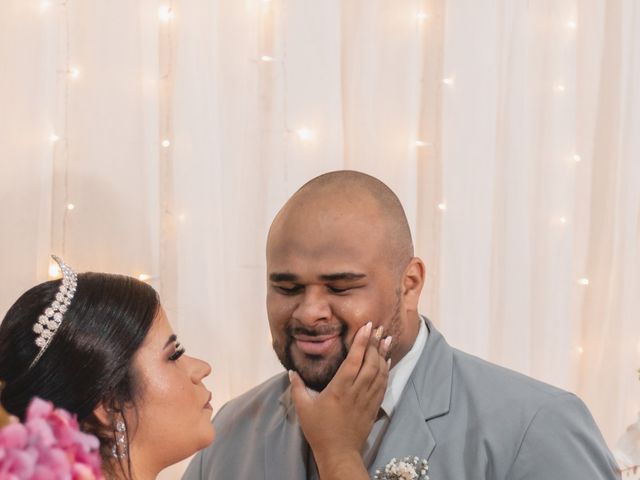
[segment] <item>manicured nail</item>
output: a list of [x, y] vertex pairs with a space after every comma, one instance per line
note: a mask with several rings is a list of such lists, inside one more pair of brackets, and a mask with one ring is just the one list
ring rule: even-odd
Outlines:
[[364, 331], [366, 336], [369, 337], [371, 333], [372, 327], [372, 323], [370, 320], [365, 326], [365, 327]]
[[391, 367], [391, 360], [390, 357], [387, 361], [387, 366], [389, 370]]
[[379, 326], [377, 330], [375, 332], [375, 339], [379, 341], [382, 337], [384, 331], [384, 327], [383, 326]]
[[383, 341], [385, 349], [388, 351], [389, 348], [391, 344], [392, 340], [392, 336], [387, 336]]
[[289, 370], [288, 373], [289, 379], [291, 383], [293, 381], [293, 377], [294, 373], [293, 370]]

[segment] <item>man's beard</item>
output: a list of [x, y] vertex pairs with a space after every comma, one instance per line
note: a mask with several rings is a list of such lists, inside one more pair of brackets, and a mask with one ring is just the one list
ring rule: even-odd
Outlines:
[[[274, 339], [273, 347], [281, 363], [286, 370], [295, 370], [304, 381], [307, 387], [319, 392], [323, 390], [331, 381], [348, 354], [349, 348], [346, 343], [347, 325], [339, 319], [338, 324], [333, 326], [323, 326], [315, 329], [306, 327], [289, 325], [286, 331], [286, 337], [284, 346]], [[332, 334], [338, 334], [339, 351], [328, 357], [307, 355], [299, 351], [303, 359], [295, 360], [292, 351], [294, 339], [294, 334], [302, 334], [308, 336], [316, 336]], [[401, 333], [400, 314], [400, 293], [399, 289], [396, 293], [396, 300], [391, 317], [384, 332], [384, 336], [392, 335], [394, 339], [398, 339]]]

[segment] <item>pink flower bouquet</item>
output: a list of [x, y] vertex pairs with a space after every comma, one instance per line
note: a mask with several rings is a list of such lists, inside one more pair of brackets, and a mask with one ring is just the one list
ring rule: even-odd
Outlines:
[[73, 480], [96, 480], [103, 479], [98, 439], [94, 436], [81, 432], [74, 416], [61, 409], [55, 409], [51, 403], [34, 397], [28, 409], [24, 425], [14, 419], [0, 430], [0, 480], [17, 480], [21, 479], [44, 480], [68, 479]]

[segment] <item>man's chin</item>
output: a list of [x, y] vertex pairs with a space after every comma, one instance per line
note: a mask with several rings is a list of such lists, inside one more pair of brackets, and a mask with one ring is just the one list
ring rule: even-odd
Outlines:
[[294, 367], [309, 389], [310, 388], [316, 391], [321, 391], [329, 384], [339, 367], [339, 359], [337, 363], [335, 359], [329, 359], [325, 360], [318, 360], [314, 361], [306, 360], [302, 362], [294, 360]]

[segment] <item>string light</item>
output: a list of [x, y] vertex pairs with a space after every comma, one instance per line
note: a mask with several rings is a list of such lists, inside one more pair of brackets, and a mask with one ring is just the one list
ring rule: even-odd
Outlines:
[[262, 55], [260, 58], [261, 61], [266, 62], [270, 62], [274, 61], [274, 58], [270, 56], [266, 55]]
[[450, 86], [450, 87], [454, 85], [455, 79], [452, 75], [451, 77], [444, 78], [442, 81], [444, 85]]
[[151, 275], [145, 273], [141, 273], [143, 274], [138, 275], [138, 279], [141, 281], [145, 282], [151, 279], [152, 278]]
[[168, 6], [161, 6], [158, 11], [158, 15], [159, 19], [163, 22], [167, 22], [171, 20], [173, 17], [173, 13], [172, 9]]
[[416, 16], [419, 22], [423, 22], [429, 18], [429, 15], [425, 12], [420, 11]]
[[69, 210], [70, 211], [75, 209], [75, 205], [72, 203], [68, 203], [67, 206], [67, 210]]
[[76, 79], [79, 77], [80, 73], [79, 69], [76, 67], [70, 67], [68, 73], [70, 78], [75, 79]]
[[303, 127], [303, 128], [298, 129], [296, 133], [301, 141], [311, 141], [314, 136], [315, 132], [307, 127]]
[[430, 145], [429, 143], [421, 140], [416, 140], [414, 143], [416, 147], [425, 147]]
[[574, 154], [573, 156], [573, 160], [577, 163], [579, 163], [581, 160], [581, 156], [578, 154]]
[[588, 278], [584, 277], [578, 280], [578, 284], [582, 285], [583, 286], [588, 286], [590, 282]]
[[577, 353], [579, 354], [583, 354], [584, 352], [584, 350], [582, 346], [578, 346], [576, 349]]
[[49, 0], [42, 0], [41, 3], [41, 9], [43, 12], [48, 10], [51, 5], [51, 1]]
[[48, 271], [49, 278], [52, 279], [59, 277], [61, 273], [60, 269], [56, 262], [52, 260], [50, 260]]
[[170, 140], [166, 139], [161, 142], [161, 146], [165, 148], [168, 148], [171, 144]]
[[566, 27], [573, 30], [577, 29], [577, 24], [575, 20], [571, 20], [566, 23]]
[[564, 216], [562, 216], [559, 218], [559, 222], [562, 224], [566, 224], [567, 222], [567, 218]]
[[442, 211], [446, 211], [447, 207], [446, 203], [444, 202], [442, 202], [437, 205], [438, 209]]
[[50, 142], [54, 143], [60, 140], [60, 137], [56, 134], [54, 133], [49, 136], [49, 138]]
[[565, 85], [561, 84], [557, 84], [554, 86], [554, 90], [559, 93], [562, 93], [566, 91], [566, 89]]
[[183, 213], [178, 216], [178, 220], [182, 223], [184, 223], [186, 220], [186, 214]]

